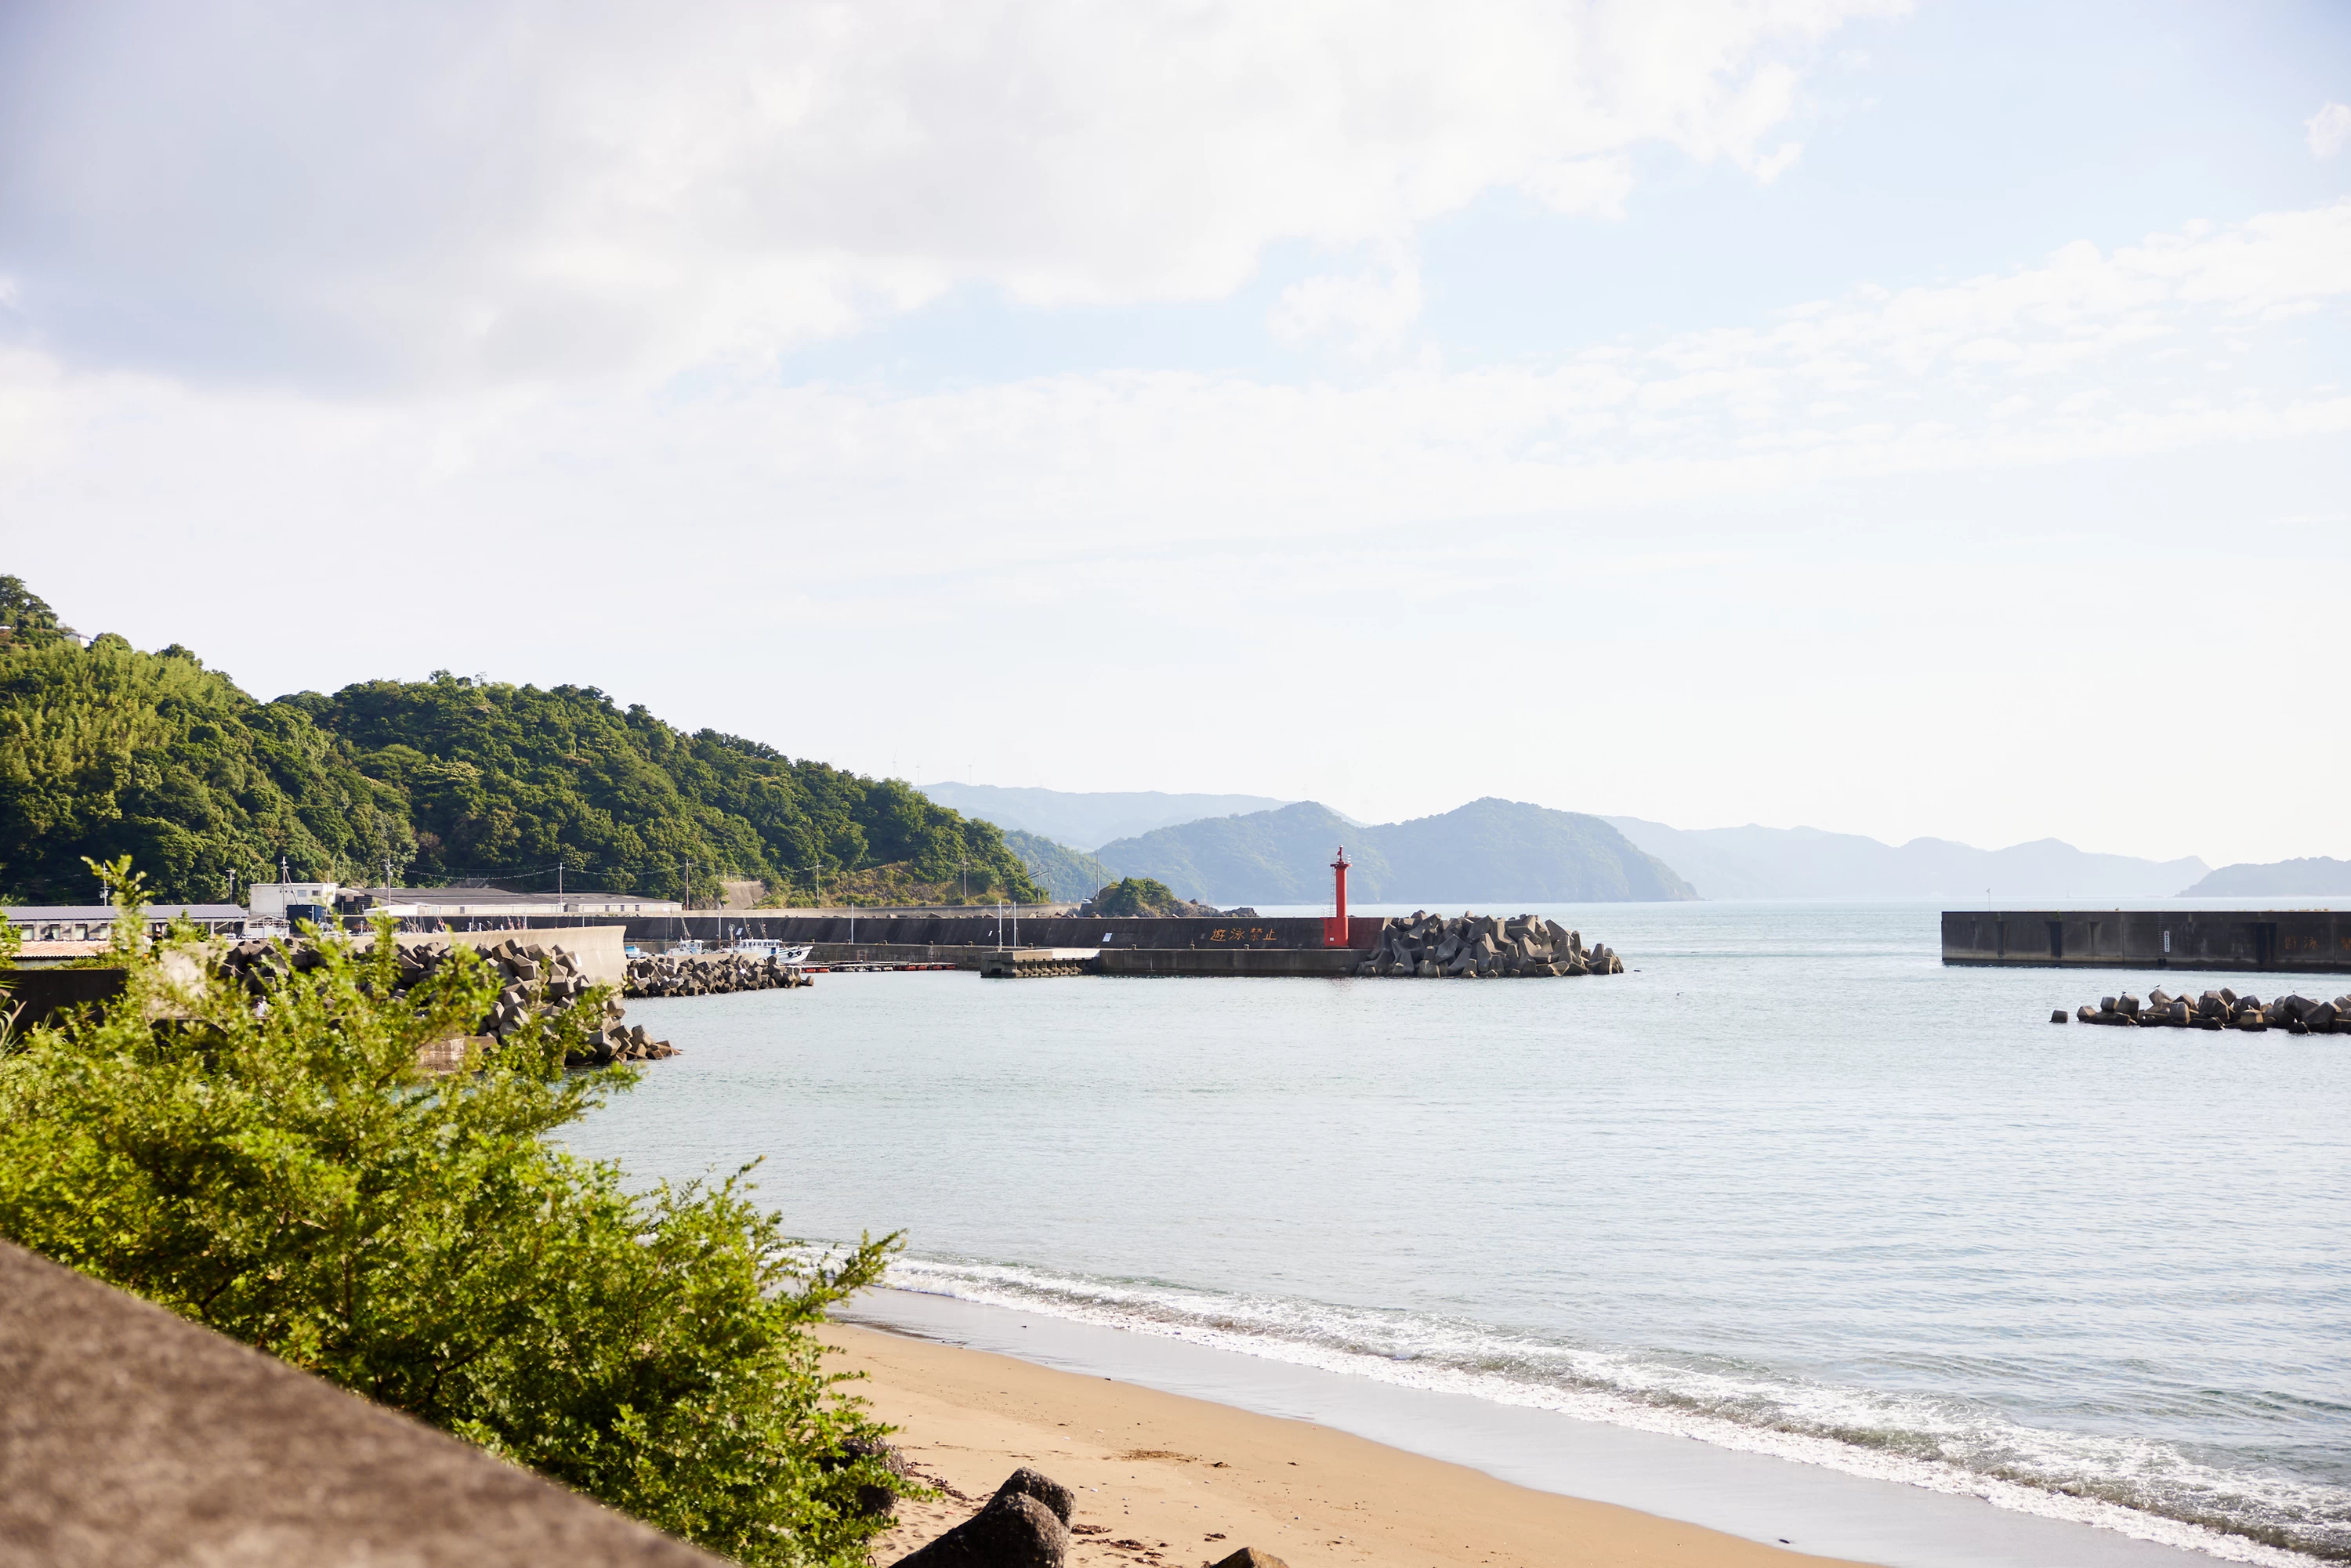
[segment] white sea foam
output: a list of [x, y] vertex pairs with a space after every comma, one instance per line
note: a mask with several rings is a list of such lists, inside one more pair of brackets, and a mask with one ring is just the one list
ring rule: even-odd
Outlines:
[[[2284, 1567], [2351, 1557], [2351, 1497], [2339, 1488], [2212, 1468], [2160, 1441], [2043, 1430], [2018, 1424], [1973, 1402], [1808, 1383], [1713, 1359], [1564, 1343], [1501, 1333], [1461, 1320], [1053, 1274], [1022, 1268], [907, 1256], [892, 1265], [892, 1286], [1174, 1338], [1270, 1359], [1656, 1432], [1982, 1500], [2015, 1511], [2077, 1522], [2232, 1562]], [[2282, 1538], [2306, 1551], [2273, 1545], [2238, 1530]]]

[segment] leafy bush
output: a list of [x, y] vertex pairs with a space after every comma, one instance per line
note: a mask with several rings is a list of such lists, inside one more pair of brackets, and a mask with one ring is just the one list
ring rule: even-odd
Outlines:
[[[0, 1234], [534, 1469], [622, 1511], [747, 1564], [857, 1563], [878, 1522], [859, 1513], [858, 1489], [892, 1484], [873, 1448], [881, 1431], [822, 1370], [810, 1325], [843, 1295], [878, 1278], [894, 1238], [813, 1261], [750, 1201], [744, 1172], [718, 1183], [627, 1193], [615, 1166], [578, 1160], [547, 1142], [633, 1074], [565, 1075], [555, 1065], [596, 1007], [530, 1022], [490, 1056], [469, 1051], [466, 1071], [436, 1081], [419, 1072], [419, 1048], [466, 1033], [498, 988], [490, 968], [468, 949], [397, 998], [389, 922], [371, 943], [287, 950], [260, 999], [214, 976], [201, 937], [184, 927], [149, 951], [131, 921], [117, 921], [128, 986], [107, 1009], [36, 1030], [0, 1056]], [[125, 862], [107, 869], [135, 910], [138, 891]]]

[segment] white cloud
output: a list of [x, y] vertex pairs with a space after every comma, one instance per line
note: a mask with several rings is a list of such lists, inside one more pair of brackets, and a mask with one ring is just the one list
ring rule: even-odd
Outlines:
[[[1864, 826], [1888, 798], [1956, 835], [2019, 768], [2058, 782], [1999, 809], [2007, 838], [2126, 834], [2208, 854], [2243, 831], [2228, 756], [2185, 757], [2160, 791], [2115, 792], [2106, 753], [2079, 742], [2112, 722], [2108, 686], [2048, 673], [2171, 662], [2167, 714], [2222, 713], [2246, 732], [2321, 736], [2245, 859], [2304, 852], [2332, 816], [2343, 747], [2310, 681], [2243, 685], [2242, 669], [2329, 669], [2325, 587], [2351, 569], [2340, 482], [2351, 402], [2337, 379], [2351, 278], [2351, 203], [2183, 228], [2115, 250], [2074, 245], [2026, 267], [1928, 287], [1856, 289], [1745, 323], [1465, 371], [1414, 356], [1347, 379], [1298, 383], [1164, 370], [1045, 376], [908, 392], [882, 381], [788, 386], [750, 365], [719, 364], [656, 387], [618, 373], [549, 387], [451, 387], [392, 402], [71, 367], [46, 351], [0, 349], [0, 510], [16, 570], [83, 624], [194, 645], [262, 693], [443, 666], [600, 685], [664, 713], [868, 768], [916, 742], [1001, 778], [1110, 789], [1255, 783], [1276, 794], [1340, 795], [1384, 818], [1439, 808], [1480, 791], [1708, 821], [1761, 814]], [[1534, 680], [1471, 678], [1437, 702], [1396, 700], [1380, 670], [1428, 651], [1533, 659]], [[1056, 662], [1050, 703], [872, 703], [858, 691], [954, 692], [1040, 655]], [[2170, 643], [2196, 614], [2227, 625], [2234, 657], [2181, 663]], [[1257, 701], [1249, 676], [1311, 670], [1327, 704]], [[1915, 758], [1968, 754], [1981, 772], [1955, 783]], [[287, 639], [288, 609], [345, 634]]]
[[1269, 315], [1269, 326], [1277, 340], [1294, 346], [1328, 339], [1363, 357], [1397, 348], [1421, 313], [1424, 293], [1417, 262], [1404, 258], [1392, 261], [1384, 270], [1353, 275], [1317, 275], [1286, 287]]
[[[690, 517], [712, 547], [769, 550], [784, 537], [813, 570], [865, 559], [880, 528], [898, 559], [946, 572], [986, 561], [1130, 551], [1154, 538], [1273, 538], [1458, 517], [1555, 517], [1680, 499], [1787, 493], [1841, 478], [1979, 471], [2351, 430], [2351, 396], [2266, 374], [2259, 353], [2343, 329], [2325, 313], [2351, 291], [2351, 202], [2163, 235], [2112, 252], [2070, 245], [2035, 266], [1934, 287], [1865, 290], [1791, 308], [1764, 322], [1598, 348], [1552, 361], [1454, 371], [1418, 362], [1341, 385], [1160, 370], [1049, 376], [913, 393], [881, 385], [783, 385], [750, 370], [649, 392], [620, 377], [552, 392], [454, 392], [402, 407], [178, 386], [154, 376], [78, 373], [29, 350], [0, 357], [0, 513], [62, 519], [213, 516], [215, 526], [264, 533], [338, 513], [357, 528], [426, 521], [464, 530], [637, 535], [648, 518]], [[1416, 284], [1402, 265], [1393, 276], [1320, 278], [1284, 296], [1285, 329], [1352, 340], [1405, 329]]]
[[41, 338], [74, 358], [277, 378], [463, 383], [679, 363], [825, 335], [975, 283], [1039, 305], [1219, 298], [1247, 278], [1270, 244], [1387, 245], [1492, 189], [1516, 189], [1572, 213], [1614, 211], [1631, 184], [1627, 151], [1655, 143], [1772, 178], [1793, 155], [1781, 131], [1799, 106], [1797, 60], [1842, 19], [1895, 0], [1589, 0], [1566, 6], [1513, 0], [1467, 9], [1319, 0], [1272, 7], [1228, 0], [869, 0], [853, 5], [720, 0], [687, 10], [536, 0], [352, 5], [151, 1], [120, 6], [12, 6], [0, 20], [0, 258], [23, 285], [17, 307]]
[[1771, 152], [1755, 160], [1751, 166], [1751, 171], [1758, 182], [1768, 185], [1800, 161], [1803, 150], [1800, 142], [1791, 141], [1782, 143]]
[[2321, 158], [2331, 157], [2351, 141], [2351, 105], [2329, 101], [2305, 121], [2306, 137], [2313, 154]]

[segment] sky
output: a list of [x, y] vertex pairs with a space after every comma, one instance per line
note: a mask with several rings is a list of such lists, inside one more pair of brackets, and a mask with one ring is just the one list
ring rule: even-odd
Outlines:
[[190, 646], [258, 696], [435, 671], [601, 688], [617, 700], [876, 775], [1060, 789], [1260, 792], [1391, 821], [1491, 795], [1699, 828], [1748, 822], [2229, 862], [2350, 852], [2351, 6], [1823, 0], [1550, 5], [863, 0], [854, 5], [18, 0], [0, 7], [0, 570], [23, 576], [81, 631]]

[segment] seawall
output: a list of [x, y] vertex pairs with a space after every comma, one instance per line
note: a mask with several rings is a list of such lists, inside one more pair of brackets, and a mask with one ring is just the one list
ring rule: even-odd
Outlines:
[[2110, 967], [2255, 972], [2351, 972], [2351, 912], [2314, 911], [1946, 911], [1941, 915], [1942, 959], [1949, 966]]
[[[691, 937], [708, 942], [742, 936], [817, 946], [820, 956], [831, 948], [993, 948], [998, 946], [1094, 948], [1320, 950], [1326, 946], [1323, 920], [1317, 917], [1167, 917], [1080, 919], [1072, 916], [999, 917], [995, 912], [913, 915], [764, 915], [755, 912], [736, 911], [632, 919], [624, 926], [629, 942], [646, 945]], [[1381, 923], [1366, 917], [1349, 922], [1349, 946], [1369, 948]]]

